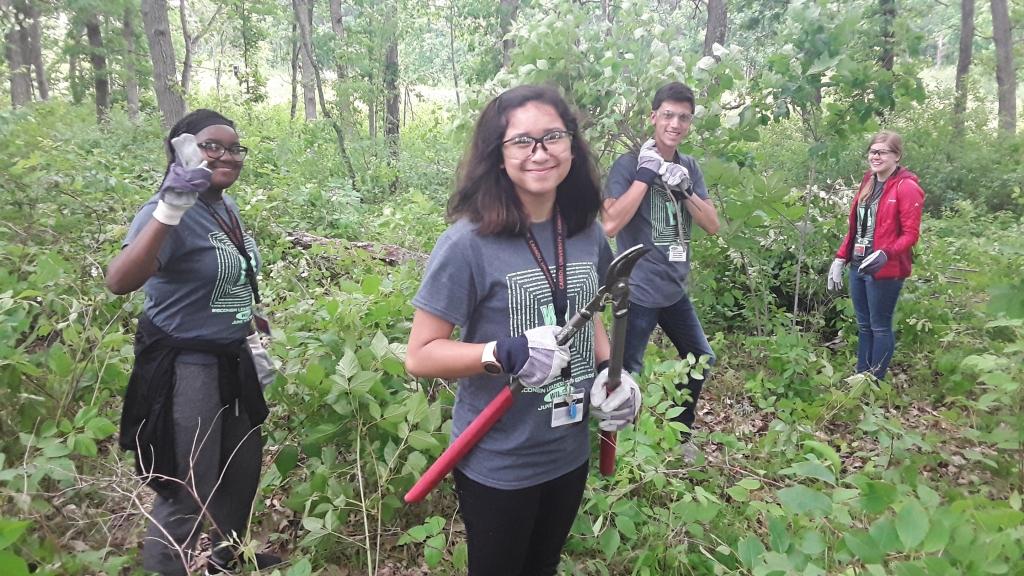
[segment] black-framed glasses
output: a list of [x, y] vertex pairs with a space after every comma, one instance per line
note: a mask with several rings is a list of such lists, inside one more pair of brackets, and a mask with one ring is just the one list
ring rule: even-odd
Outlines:
[[663, 118], [670, 123], [677, 118], [684, 124], [688, 124], [692, 122], [694, 116], [693, 114], [684, 112], [678, 113], [671, 110], [662, 110], [655, 113]]
[[551, 131], [540, 137], [536, 137], [525, 135], [517, 136], [501, 142], [511, 156], [516, 159], [526, 159], [534, 155], [538, 144], [549, 154], [562, 154], [571, 148], [572, 135], [569, 131]]
[[248, 153], [248, 148], [244, 146], [238, 145], [227, 147], [215, 142], [203, 142], [196, 145], [204, 150], [210, 158], [219, 159], [223, 157], [225, 153], [229, 153], [233, 158], [239, 161], [243, 161]]
[[868, 149], [868, 157], [875, 156], [884, 157], [895, 153], [895, 151], [886, 149]]

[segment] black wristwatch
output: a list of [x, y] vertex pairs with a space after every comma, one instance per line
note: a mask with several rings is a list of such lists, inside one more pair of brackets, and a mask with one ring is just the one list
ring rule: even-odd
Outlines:
[[489, 374], [494, 375], [501, 375], [504, 371], [502, 365], [498, 361], [495, 354], [496, 348], [496, 341], [492, 341], [485, 344], [483, 351], [481, 361], [484, 371]]

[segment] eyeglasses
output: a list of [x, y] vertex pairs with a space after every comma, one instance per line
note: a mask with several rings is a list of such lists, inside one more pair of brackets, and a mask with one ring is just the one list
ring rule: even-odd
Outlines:
[[664, 118], [669, 123], [678, 118], [682, 124], [688, 124], [692, 122], [693, 118], [693, 114], [683, 112], [679, 113], [669, 110], [656, 111], [656, 114]]
[[875, 156], [884, 157], [895, 153], [895, 151], [886, 149], [868, 149], [868, 157]]
[[238, 145], [227, 148], [215, 142], [203, 142], [196, 145], [205, 150], [210, 158], [215, 159], [219, 159], [223, 157], [225, 153], [229, 153], [235, 160], [243, 161], [248, 153], [248, 148], [244, 146]]
[[562, 154], [571, 148], [572, 134], [567, 131], [552, 131], [540, 137], [534, 137], [526, 135], [517, 136], [501, 142], [512, 158], [522, 160], [528, 159], [535, 154], [537, 145], [541, 146], [547, 154]]

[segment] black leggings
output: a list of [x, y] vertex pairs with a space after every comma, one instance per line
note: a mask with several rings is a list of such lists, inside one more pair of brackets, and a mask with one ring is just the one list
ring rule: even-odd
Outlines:
[[460, 513], [466, 526], [469, 564], [469, 576], [552, 576], [556, 574], [564, 544], [579, 510], [588, 473], [588, 463], [540, 485], [514, 490], [505, 490], [488, 487], [471, 479], [458, 469], [454, 470]]

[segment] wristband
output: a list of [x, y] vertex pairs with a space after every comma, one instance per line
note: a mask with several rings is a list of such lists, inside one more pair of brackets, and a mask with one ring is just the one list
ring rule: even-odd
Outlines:
[[659, 175], [656, 171], [645, 167], [638, 168], [637, 174], [635, 180], [643, 183], [650, 187]]
[[597, 372], [599, 373], [607, 369], [610, 364], [610, 360], [606, 359], [601, 362], [597, 365]]

